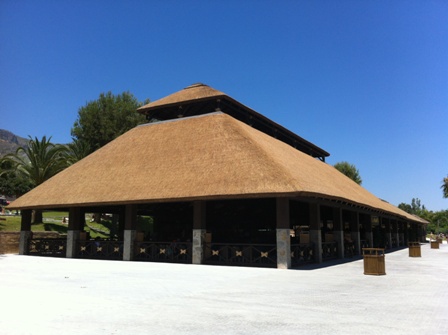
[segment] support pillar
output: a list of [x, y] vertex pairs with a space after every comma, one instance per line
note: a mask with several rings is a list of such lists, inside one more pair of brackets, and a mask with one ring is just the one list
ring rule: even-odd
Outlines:
[[400, 247], [401, 246], [400, 243], [399, 228], [399, 224], [396, 220], [392, 220], [394, 221], [391, 221], [393, 234], [394, 234], [394, 238], [396, 239], [396, 247]]
[[[124, 212], [124, 228], [123, 261], [132, 261], [134, 258], [135, 241], [137, 233], [136, 229], [137, 225], [137, 205], [126, 205]], [[120, 215], [120, 222], [121, 220], [122, 215]]]
[[32, 215], [32, 211], [30, 210], [22, 210], [21, 213], [21, 227], [19, 245], [19, 254], [22, 255], [28, 255], [29, 253], [29, 245], [32, 238], [31, 223]]
[[361, 243], [360, 228], [360, 224], [359, 213], [357, 212], [351, 212], [350, 215], [350, 235], [352, 240], [354, 244], [355, 252], [356, 255], [361, 255]]
[[205, 253], [204, 252], [205, 247], [206, 227], [206, 201], [194, 201], [194, 216], [193, 227], [192, 250], [192, 264], [203, 264], [204, 260]]
[[67, 247], [66, 258], [75, 258], [77, 254], [78, 246], [78, 242], [80, 238], [80, 233], [84, 225], [85, 221], [84, 213], [81, 208], [75, 207], [77, 208], [69, 208], [69, 223], [67, 233]]
[[342, 216], [342, 210], [339, 208], [334, 207], [333, 210], [333, 221], [334, 229], [333, 233], [335, 241], [336, 243], [337, 241], [338, 254], [338, 258], [343, 259], [344, 257], [345, 250], [344, 249], [344, 230]]
[[374, 247], [374, 240], [373, 233], [372, 220], [373, 220], [371, 215], [366, 215], [365, 218], [362, 223], [365, 230], [365, 238], [370, 248]]
[[290, 221], [289, 198], [276, 198], [276, 228], [277, 260], [277, 268], [282, 269], [291, 269], [291, 254], [290, 231]]
[[393, 246], [392, 239], [391, 224], [389, 219], [381, 218], [381, 225], [385, 227], [386, 248], [387, 249], [388, 247], [390, 250]]
[[405, 228], [405, 224], [402, 222], [398, 222], [398, 232], [399, 240], [401, 241], [400, 246], [407, 246], [407, 244], [405, 238], [405, 232], [404, 234]]
[[318, 263], [322, 263], [322, 243], [321, 226], [320, 209], [320, 205], [316, 203], [312, 203], [310, 206], [310, 241], [314, 246], [314, 260]]
[[426, 225], [420, 224], [420, 242], [426, 242], [426, 237], [427, 233], [426, 229]]

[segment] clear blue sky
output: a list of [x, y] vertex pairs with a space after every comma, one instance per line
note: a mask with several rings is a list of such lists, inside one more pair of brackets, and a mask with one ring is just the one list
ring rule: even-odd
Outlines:
[[314, 1], [105, 1], [77, 0], [70, 1], [0, 0], [0, 127], [21, 136], [51, 136], [55, 143], [71, 142], [70, 130], [77, 117], [78, 109], [104, 92], [111, 91], [116, 94], [129, 91], [142, 101], [147, 98], [153, 101], [197, 82], [203, 82], [227, 94], [330, 152], [329, 165], [344, 160], [356, 165], [363, 179], [363, 186], [376, 195], [396, 205], [418, 197], [429, 210], [448, 209], [448, 199], [443, 199], [440, 187], [442, 179], [448, 174], [448, 1], [376, 0]]

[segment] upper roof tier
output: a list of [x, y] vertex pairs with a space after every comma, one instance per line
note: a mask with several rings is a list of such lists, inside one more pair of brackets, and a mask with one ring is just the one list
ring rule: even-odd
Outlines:
[[246, 106], [222, 92], [201, 83], [197, 83], [187, 87], [182, 90], [150, 103], [138, 108], [138, 112], [146, 115], [148, 120], [166, 120], [205, 114], [217, 111], [223, 112], [277, 139], [286, 143], [300, 151], [324, 161], [330, 154], [321, 148], [306, 140], [268, 118]]

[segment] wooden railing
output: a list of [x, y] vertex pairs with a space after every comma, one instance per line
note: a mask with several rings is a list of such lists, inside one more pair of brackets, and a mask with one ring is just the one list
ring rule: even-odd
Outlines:
[[312, 263], [314, 262], [314, 252], [315, 254], [314, 245], [312, 244], [292, 244], [291, 247], [291, 263], [292, 267], [296, 267], [302, 265]]
[[344, 244], [344, 257], [346, 258], [350, 258], [355, 256], [356, 251], [354, 242], [349, 242], [345, 241]]
[[29, 252], [29, 255], [40, 256], [62, 257], [66, 257], [66, 247], [67, 243], [66, 238], [47, 238], [43, 239], [34, 239], [30, 240], [28, 252]]
[[336, 259], [338, 256], [338, 246], [337, 242], [323, 242], [322, 245], [322, 260]]
[[179, 263], [192, 263], [192, 249], [191, 242], [136, 242], [135, 246], [134, 259], [138, 261], [166, 262]]
[[277, 250], [275, 244], [238, 244], [216, 243], [209, 243], [205, 245], [204, 256], [205, 254], [204, 261], [206, 264], [229, 265], [251, 266], [266, 267], [277, 267]]
[[77, 240], [77, 252], [76, 256], [79, 258], [95, 259], [116, 260], [123, 260], [123, 241], [107, 240]]

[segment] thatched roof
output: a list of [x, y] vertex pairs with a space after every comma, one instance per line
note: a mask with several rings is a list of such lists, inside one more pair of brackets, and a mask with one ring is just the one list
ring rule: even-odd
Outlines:
[[82, 160], [68, 168], [13, 202], [9, 207], [25, 209], [128, 204], [134, 204], [165, 201], [185, 201], [205, 199], [287, 196], [319, 197], [344, 201], [417, 221], [406, 213], [376, 197], [329, 165], [299, 151], [223, 113], [212, 113], [206, 115], [148, 124], [134, 128]]
[[201, 100], [205, 100], [214, 98], [225, 97], [229, 97], [224, 93], [201, 83], [197, 83], [189, 86], [180, 91], [176, 92], [158, 100], [149, 103], [137, 109], [137, 111], [142, 113], [148, 111], [156, 109], [160, 107], [166, 108], [172, 105], [184, 104], [190, 102], [196, 102]]
[[330, 154], [316, 145], [306, 140], [270, 119], [248, 107], [224, 93], [201, 83], [197, 83], [189, 86], [164, 98], [154, 101], [137, 109], [138, 112], [146, 115], [149, 120], [164, 120], [175, 119], [181, 117], [208, 114], [215, 111], [221, 111], [247, 124], [296, 148], [296, 149], [315, 157], [325, 160]]

